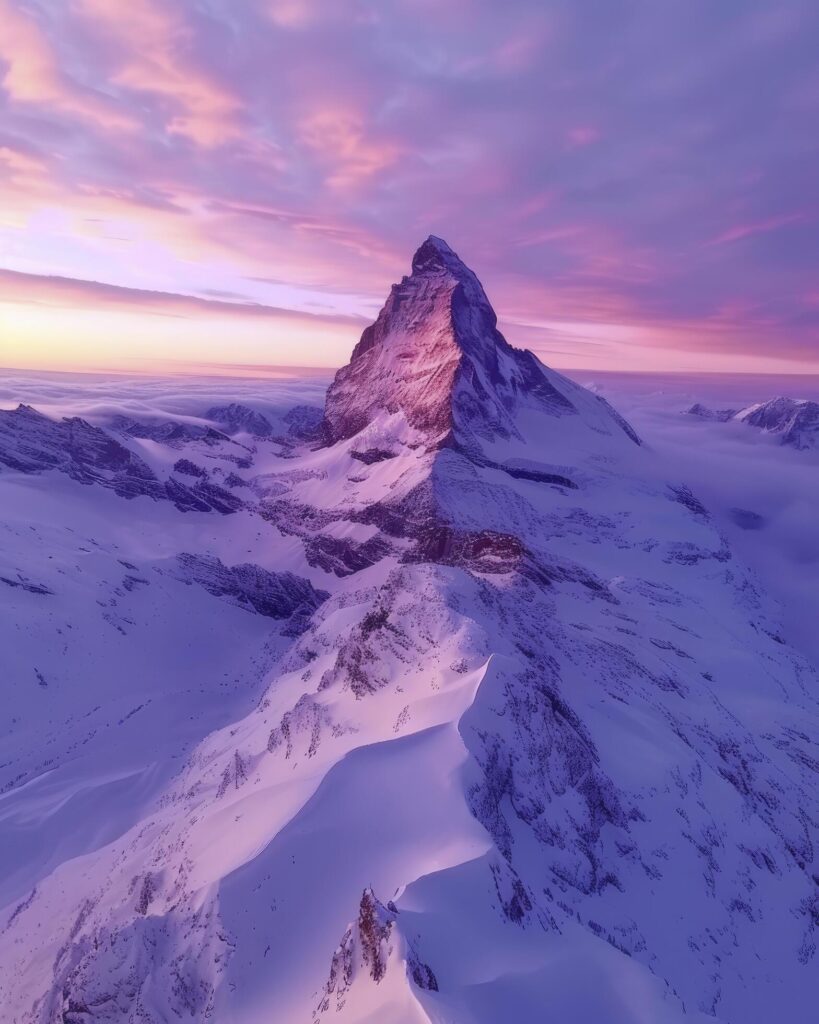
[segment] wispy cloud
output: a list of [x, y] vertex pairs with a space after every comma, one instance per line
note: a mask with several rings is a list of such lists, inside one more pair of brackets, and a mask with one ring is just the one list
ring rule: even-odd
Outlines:
[[788, 225], [804, 222], [809, 219], [806, 215], [799, 213], [794, 213], [771, 217], [760, 221], [748, 223], [735, 224], [708, 242], [707, 245], [719, 245], [739, 241], [746, 238], [766, 234], [777, 230]]
[[[816, 134], [806, 130], [819, 114], [815, 54], [819, 41], [819, 8], [805, 0], [775, 10], [738, 2], [654, 6], [589, 0], [510, 0], [502, 5], [483, 0], [320, 3], [316, 0], [175, 0], [0, 1], [0, 248], [5, 266], [23, 272], [95, 278], [148, 291], [243, 293], [251, 279], [253, 302], [276, 307], [307, 288], [342, 312], [367, 314], [406, 267], [412, 248], [429, 232], [445, 235], [482, 276], [501, 315], [511, 320], [585, 323], [609, 331], [606, 349], [588, 349], [589, 358], [683, 365], [697, 357], [749, 357], [805, 367], [819, 363], [815, 308], [809, 301], [819, 268]], [[549, 359], [551, 335], [526, 336]]]
[[298, 318], [317, 323], [339, 324], [361, 328], [367, 322], [364, 317], [328, 312], [313, 313], [261, 304], [231, 293], [221, 293], [212, 297], [201, 297], [118, 286], [105, 283], [54, 276], [41, 276], [0, 269], [0, 304], [40, 305], [66, 309], [100, 310], [104, 308], [155, 316], [283, 319], [292, 320]]

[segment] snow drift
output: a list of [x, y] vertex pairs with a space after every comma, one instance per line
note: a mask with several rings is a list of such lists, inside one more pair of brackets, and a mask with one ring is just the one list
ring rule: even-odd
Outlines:
[[3, 628], [15, 639], [0, 804], [6, 864], [0, 939], [0, 1001], [14, 1024], [174, 1020], [462, 1022], [551, 1019], [626, 1024], [719, 1020], [740, 1024], [811, 1021], [819, 990], [816, 966], [817, 682], [815, 667], [785, 641], [775, 608], [702, 501], [605, 401], [504, 342], [480, 283], [445, 243], [430, 237], [329, 390], [322, 422], [300, 415], [289, 433], [229, 405], [204, 405], [234, 436], [121, 430], [116, 465], [139, 458], [159, 485], [212, 486], [241, 497], [232, 515], [166, 501], [153, 487], [124, 501], [105, 468], [83, 481], [59, 464], [4, 463]]

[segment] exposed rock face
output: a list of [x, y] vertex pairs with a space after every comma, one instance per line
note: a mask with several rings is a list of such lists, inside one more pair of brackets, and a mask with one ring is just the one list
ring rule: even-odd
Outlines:
[[118, 414], [109, 421], [110, 429], [130, 437], [153, 440], [171, 447], [178, 448], [193, 441], [200, 441], [210, 447], [224, 442], [234, 444], [226, 434], [212, 428], [179, 421], [143, 422]]
[[777, 438], [781, 444], [800, 450], [811, 450], [819, 447], [819, 403], [808, 400], [798, 400], [785, 397], [779, 397], [752, 405], [740, 410], [711, 410], [698, 402], [688, 410], [688, 414], [701, 418], [720, 422], [735, 421], [745, 423]]
[[721, 422], [725, 422], [731, 419], [737, 415], [737, 410], [733, 409], [713, 410], [700, 403], [696, 403], [688, 409], [687, 414], [703, 419], [711, 420]]
[[177, 557], [180, 578], [187, 582], [197, 583], [213, 595], [227, 598], [239, 605], [275, 619], [287, 618], [295, 613], [306, 615], [315, 610], [328, 596], [325, 592], [315, 590], [310, 582], [289, 572], [277, 573], [268, 571], [254, 564], [241, 564], [231, 567], [224, 565], [218, 558], [182, 553]]
[[740, 508], [730, 508], [729, 515], [733, 522], [741, 528], [745, 530], [758, 530], [763, 529], [766, 525], [766, 521], [764, 517], [758, 513], [751, 510]]
[[362, 894], [357, 920], [349, 926], [332, 958], [330, 972], [318, 1010], [321, 1015], [331, 1010], [339, 1011], [344, 1008], [347, 995], [354, 984], [381, 984], [394, 959], [401, 958], [406, 976], [420, 989], [437, 992], [439, 988], [437, 979], [431, 968], [420, 959], [412, 944], [398, 934], [399, 912], [393, 903], [383, 904], [368, 887]]
[[174, 471], [180, 474], [199, 478], [203, 478], [207, 475], [205, 470], [190, 460], [182, 458], [178, 460], [174, 465]]
[[394, 453], [388, 450], [376, 448], [370, 448], [364, 451], [360, 451], [350, 450], [351, 457], [367, 465], [373, 464], [377, 462], [389, 460], [394, 457]]
[[736, 414], [736, 419], [758, 428], [779, 438], [781, 443], [800, 450], [806, 450], [819, 447], [819, 403], [806, 400], [796, 400], [784, 397], [778, 397], [766, 402], [749, 407]]
[[[375, 323], [364, 331], [348, 365], [339, 371], [328, 392], [325, 413], [325, 433], [331, 442], [353, 436], [382, 414], [402, 414], [411, 428], [424, 434], [427, 445], [453, 444], [472, 450], [479, 446], [479, 439], [521, 437], [514, 417], [520, 405], [534, 405], [540, 413], [553, 418], [578, 415], [578, 408], [571, 395], [582, 390], [543, 366], [532, 353], [512, 348], [497, 328], [497, 318], [477, 278], [442, 239], [431, 236], [420, 247], [412, 260], [412, 273], [393, 288]], [[616, 427], [637, 441], [631, 429], [609, 410]]]
[[218, 485], [209, 482], [205, 479], [200, 479], [198, 483], [191, 487], [179, 484], [171, 478], [166, 482], [166, 493], [181, 511], [214, 511], [224, 515], [239, 511], [243, 506], [243, 502], [233, 494]]
[[463, 353], [453, 320], [454, 293], [466, 286], [479, 301], [485, 327], [494, 332], [493, 314], [478, 282], [443, 241], [430, 237], [413, 258], [412, 274], [394, 286], [375, 323], [365, 329], [348, 365], [339, 371], [328, 392], [324, 419], [330, 440], [349, 437], [364, 428], [380, 411], [403, 412], [411, 426], [429, 434], [432, 440], [442, 440], [452, 428], [452, 392]]
[[431, 525], [419, 533], [418, 542], [406, 559], [469, 567], [474, 571], [492, 574], [512, 572], [521, 568], [526, 556], [525, 548], [519, 539], [511, 535], [485, 531], [478, 533], [468, 533], [456, 531], [443, 525], [435, 526]]
[[272, 435], [273, 429], [267, 417], [243, 404], [237, 403], [231, 403], [226, 406], [210, 408], [206, 413], [206, 417], [220, 424], [230, 433], [246, 433], [260, 437], [266, 437]]
[[319, 567], [340, 577], [351, 575], [374, 564], [390, 553], [390, 545], [377, 535], [364, 543], [357, 544], [349, 540], [328, 536], [321, 533], [304, 537], [305, 553], [310, 564]]
[[[177, 1019], [205, 1020], [212, 1018], [215, 989], [207, 971], [215, 955], [225, 957], [229, 951], [219, 931], [218, 912], [209, 904], [198, 914], [185, 943], [173, 926], [190, 908], [184, 899], [168, 916], [150, 915], [148, 906], [137, 908], [137, 919], [126, 928], [105, 930], [93, 940], [74, 942], [61, 951], [60, 962], [66, 980], [45, 1002], [40, 1020], [62, 1024], [121, 1024], [125, 1021], [149, 1021], [157, 1019], [151, 992], [158, 990], [172, 993], [166, 1005], [169, 1012]], [[94, 907], [83, 907], [86, 917]], [[164, 956], [154, 954], [157, 949], [163, 949]]]
[[[17, 1024], [248, 1019], [298, 1020], [325, 1013], [339, 1024], [447, 1019], [455, 1024], [542, 1020], [545, 1007], [560, 1020], [671, 1024], [717, 1019], [733, 1024], [807, 1021], [817, 1003], [817, 676], [699, 498], [604, 402], [504, 342], [479, 283], [443, 242], [430, 238], [330, 391], [323, 445], [281, 443], [278, 433], [253, 442], [260, 470], [236, 476], [222, 449], [194, 444], [164, 484], [148, 469], [147, 484], [184, 508], [238, 500], [211, 481], [242, 489], [243, 515], [201, 523], [142, 502], [124, 508], [134, 527], [116, 526], [108, 557], [75, 538], [57, 562], [2, 563], [3, 605], [23, 607], [22, 626], [64, 616], [52, 657], [29, 656], [23, 682], [48, 709], [48, 745], [33, 759], [15, 752], [0, 761], [4, 819], [42, 816], [43, 796], [70, 796], [50, 835], [88, 845], [54, 872], [48, 859], [0, 912], [0, 1006]], [[190, 661], [194, 668], [181, 691], [186, 728], [201, 728], [193, 750], [169, 749], [158, 799], [144, 799], [145, 776], [154, 776], [159, 693]], [[159, 656], [146, 661], [150, 689], [112, 714], [101, 700], [86, 722], [84, 685], [105, 674], [121, 690], [117, 669], [156, 638]], [[97, 841], [100, 812], [76, 796], [79, 769], [97, 757], [102, 786], [121, 771], [136, 800], [114, 797], [124, 816], [116, 837]], [[100, 623], [116, 627], [106, 660], [69, 688], [61, 678], [81, 597], [92, 609], [79, 640], [101, 656]], [[131, 457], [82, 432], [86, 455], [63, 470], [124, 488]], [[217, 727], [199, 708], [212, 662], [228, 650], [212, 684], [220, 706], [233, 690], [243, 695]], [[293, 574], [221, 562], [225, 551], [297, 568]], [[243, 629], [265, 637], [251, 659], [232, 661]], [[26, 460], [41, 425], [5, 448]], [[735, 509], [733, 520], [748, 529], [765, 528], [753, 511]], [[187, 620], [203, 618], [215, 640], [184, 632]], [[112, 764], [131, 722], [137, 735], [121, 764]], [[5, 535], [33, 546], [26, 522]], [[280, 620], [281, 629], [229, 605]], [[160, 450], [157, 473], [177, 458]], [[10, 648], [27, 637], [15, 621]], [[72, 486], [72, 501], [94, 494]], [[264, 691], [248, 693], [257, 672]]]
[[118, 476], [149, 480], [154, 476], [145, 463], [102, 430], [77, 417], [53, 420], [29, 406], [20, 404], [15, 410], [0, 410], [0, 464], [24, 473], [32, 473], [55, 468], [84, 483], [109, 482]]
[[[171, 501], [181, 511], [216, 512], [227, 515], [242, 507], [242, 501], [224, 489], [203, 479], [190, 486], [172, 478], [162, 482], [142, 459], [104, 431], [77, 417], [54, 420], [26, 405], [20, 405], [16, 410], [0, 411], [0, 465], [21, 473], [40, 473], [56, 469], [82, 484], [103, 486], [126, 498], [145, 496], [157, 501]], [[180, 460], [189, 466], [194, 464]]]
[[323, 410], [317, 406], [300, 405], [292, 408], [284, 415], [283, 420], [287, 427], [289, 437], [294, 439], [315, 440], [319, 438], [321, 425], [323, 420]]

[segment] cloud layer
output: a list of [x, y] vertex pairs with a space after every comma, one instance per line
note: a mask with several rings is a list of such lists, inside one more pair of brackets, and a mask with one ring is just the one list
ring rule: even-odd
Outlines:
[[[712, 408], [738, 407], [782, 395], [819, 401], [819, 375], [806, 375], [800, 378], [757, 375], [597, 374], [594, 384], [632, 423], [642, 438], [658, 453], [660, 472], [685, 481], [711, 512], [719, 529], [727, 536], [737, 557], [756, 571], [758, 586], [779, 601], [785, 638], [816, 662], [819, 658], [819, 636], [815, 627], [819, 616], [819, 520], [814, 512], [819, 502], [819, 452], [792, 450], [756, 429], [740, 423], [717, 423], [684, 414], [695, 401]], [[580, 383], [593, 383], [580, 375]]]
[[[800, 378], [753, 375], [600, 373], [575, 375], [577, 380], [603, 394], [632, 423], [647, 446], [659, 455], [653, 462], [660, 483], [684, 481], [707, 506], [739, 558], [756, 570], [759, 585], [780, 600], [787, 639], [815, 660], [819, 659], [819, 636], [816, 629], [819, 604], [819, 453], [794, 451], [744, 424], [710, 422], [684, 413], [697, 400], [712, 408], [743, 406], [783, 394], [819, 401], [819, 374]], [[275, 421], [297, 403], [322, 407], [329, 376], [291, 372], [262, 378], [230, 379], [218, 376], [148, 377], [52, 373], [5, 373], [0, 380], [0, 408], [12, 408], [23, 401], [52, 416], [79, 415], [105, 427], [117, 413], [145, 421], [175, 419], [200, 422], [208, 409], [238, 400]]]
[[[445, 236], [484, 279], [510, 339], [534, 348], [557, 365], [801, 369], [819, 366], [819, 180], [817, 162], [819, 8], [809, 0], [737, 0], [636, 4], [629, 0], [448, 0], [349, 0], [331, 5], [312, 0], [128, 0], [0, 0], [0, 248], [8, 270], [325, 314], [370, 315], [392, 281], [405, 272], [411, 250], [430, 231]], [[325, 349], [319, 334], [303, 363], [337, 364], [340, 344]], [[352, 345], [357, 332], [348, 324], [343, 345]]]

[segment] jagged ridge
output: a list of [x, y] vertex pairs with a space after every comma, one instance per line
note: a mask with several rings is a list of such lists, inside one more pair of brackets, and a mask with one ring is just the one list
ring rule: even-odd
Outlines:
[[327, 393], [324, 423], [327, 440], [333, 442], [353, 436], [382, 415], [401, 414], [412, 429], [423, 434], [427, 446], [451, 445], [474, 454], [482, 448], [481, 442], [499, 438], [524, 440], [515, 417], [526, 406], [551, 419], [575, 415], [596, 405], [596, 425], [599, 430], [626, 434], [632, 441], [638, 440], [629, 426], [602, 401], [542, 365], [531, 352], [512, 348], [497, 328], [497, 317], [477, 277], [442, 239], [430, 236], [414, 254], [411, 274], [393, 287], [375, 323], [365, 329], [348, 365], [339, 370]]
[[819, 447], [819, 403], [808, 400], [799, 400], [780, 396], [761, 403], [756, 403], [739, 410], [734, 409], [712, 410], [697, 402], [688, 409], [688, 414], [701, 418], [721, 422], [735, 421], [747, 424], [777, 438], [780, 444], [800, 450], [809, 450]]
[[[545, 391], [525, 378], [525, 357], [500, 341], [483, 292], [434, 238], [420, 253], [353, 362], [370, 368], [340, 373], [326, 413], [358, 432], [325, 433], [325, 445], [291, 451], [285, 464], [259, 439], [264, 473], [244, 481], [260, 515], [226, 536], [224, 519], [206, 523], [212, 549], [174, 559], [172, 573], [199, 583], [185, 593], [192, 603], [212, 595], [276, 613], [306, 595], [305, 631], [277, 659], [252, 707], [203, 739], [155, 803], [139, 809], [114, 841], [73, 858], [18, 897], [2, 916], [0, 1001], [19, 1024], [98, 1017], [245, 1021], [263, 1014], [305, 1021], [317, 1007], [339, 1021], [444, 1019], [475, 1024], [540, 1018], [546, 1005], [559, 1019], [664, 1024], [719, 1014], [732, 1024], [795, 1021], [816, 1002], [816, 833], [815, 673], [784, 638], [750, 574], [739, 564], [703, 503], [635, 441], [613, 410], [578, 386], [536, 363]], [[219, 559], [260, 543], [266, 563], [297, 568], [295, 580], [245, 563], [229, 568]], [[149, 585], [130, 571], [113, 595], [130, 609]], [[45, 783], [57, 785], [71, 765], [55, 736]], [[18, 773], [5, 806], [25, 811], [30, 776]], [[38, 596], [13, 585], [3, 589], [22, 603], [56, 605], [60, 595]], [[137, 549], [155, 541], [142, 529]]]

